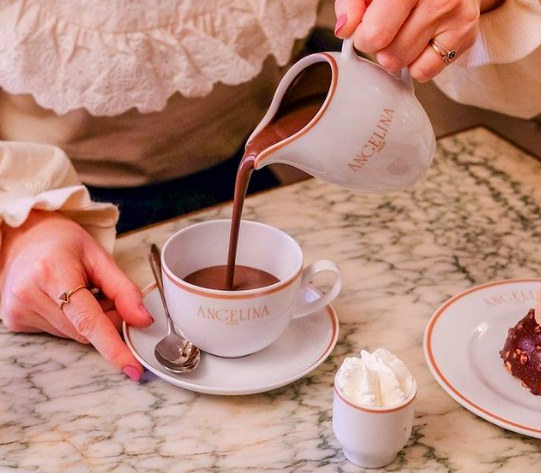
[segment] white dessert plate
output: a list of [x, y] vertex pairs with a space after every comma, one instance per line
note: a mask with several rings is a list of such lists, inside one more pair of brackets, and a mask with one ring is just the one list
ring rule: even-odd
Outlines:
[[530, 308], [535, 307], [537, 291], [541, 288], [541, 279], [514, 279], [494, 282], [472, 288], [453, 297], [437, 310], [428, 324], [424, 338], [424, 354], [430, 370], [437, 381], [449, 395], [468, 410], [494, 424], [518, 433], [541, 439], [541, 396], [535, 396], [505, 369], [499, 352], [503, 347], [509, 329], [525, 316]]
[[[203, 352], [199, 367], [192, 372], [185, 374], [176, 374], [169, 372], [158, 363], [154, 355], [154, 346], [168, 333], [162, 303], [154, 283], [143, 290], [145, 306], [154, 317], [155, 323], [149, 328], [141, 329], [124, 324], [123, 329], [125, 340], [134, 355], [146, 368], [165, 381], [186, 389], [202, 393], [224, 395], [241, 395], [265, 392], [291, 383], [306, 375], [322, 364], [332, 351], [337, 342], [339, 330], [338, 318], [334, 309], [330, 306], [314, 314], [292, 321], [282, 336], [271, 345], [260, 352], [240, 358], [222, 358]], [[320, 296], [316, 289], [308, 288], [299, 294], [305, 300], [313, 300]]]

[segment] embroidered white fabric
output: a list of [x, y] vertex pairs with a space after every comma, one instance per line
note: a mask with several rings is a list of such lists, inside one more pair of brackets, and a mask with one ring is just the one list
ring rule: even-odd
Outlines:
[[206, 96], [217, 82], [234, 85], [250, 80], [258, 74], [266, 57], [273, 55], [279, 65], [285, 65], [289, 59], [295, 40], [306, 35], [316, 21], [318, 0], [39, 0], [3, 0], [0, 4], [0, 87], [12, 94], [32, 94], [39, 105], [60, 114], [83, 107], [95, 116], [114, 116], [133, 108], [143, 113], [163, 110], [170, 96], [177, 92], [187, 97]]

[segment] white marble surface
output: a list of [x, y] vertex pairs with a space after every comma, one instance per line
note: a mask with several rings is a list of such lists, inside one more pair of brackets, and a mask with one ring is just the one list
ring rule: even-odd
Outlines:
[[[359, 195], [312, 180], [249, 198], [245, 217], [273, 224], [291, 233], [303, 245], [308, 262], [322, 257], [336, 260], [344, 272], [345, 289], [335, 304], [341, 323], [341, 336], [333, 355], [311, 375], [289, 386], [265, 394], [230, 398], [196, 394], [171, 386], [149, 374], [139, 386], [109, 366], [90, 348], [44, 335], [13, 335], [0, 328], [0, 471], [81, 472], [350, 472], [363, 471], [346, 461], [334, 437], [331, 424], [332, 378], [343, 358], [363, 348], [387, 347], [407, 362], [419, 384], [414, 430], [408, 445], [385, 471], [496, 473], [541, 471], [541, 442], [503, 430], [474, 416], [447, 396], [430, 375], [423, 359], [422, 340], [424, 328], [433, 311], [448, 297], [475, 284], [503, 278], [540, 276], [541, 266], [541, 164], [485, 130], [478, 129], [440, 140], [436, 160], [425, 180], [409, 191], [387, 196]], [[120, 238], [116, 254], [121, 265], [141, 287], [152, 280], [144, 258], [149, 242], [163, 243], [172, 232], [192, 222], [230, 215], [230, 205], [213, 209]]]

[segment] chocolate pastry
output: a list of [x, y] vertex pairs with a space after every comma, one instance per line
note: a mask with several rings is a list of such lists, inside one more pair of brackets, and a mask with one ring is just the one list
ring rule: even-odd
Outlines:
[[536, 322], [534, 309], [530, 309], [527, 315], [517, 323], [515, 327], [509, 329], [508, 335], [503, 348], [500, 352], [500, 354], [504, 361], [504, 365], [507, 370], [535, 395], [541, 395], [541, 326]]

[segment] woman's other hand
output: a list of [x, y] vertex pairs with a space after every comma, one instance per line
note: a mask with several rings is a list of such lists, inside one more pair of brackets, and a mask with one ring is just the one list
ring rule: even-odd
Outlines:
[[500, 5], [504, 0], [335, 0], [335, 9], [337, 20], [335, 34], [340, 38], [346, 38], [353, 35], [355, 47], [363, 52], [375, 54], [377, 61], [390, 72], [395, 72], [407, 66], [411, 76], [419, 82], [426, 82], [441, 72], [447, 64], [428, 43], [432, 38], [449, 50], [455, 50], [457, 57], [471, 47], [474, 43], [478, 34], [480, 14]]
[[[16, 332], [46, 332], [60, 337], [71, 338], [82, 343], [91, 343], [107, 361], [119, 368], [132, 379], [139, 380], [143, 371], [142, 367], [122, 340], [118, 332], [122, 319], [134, 326], [147, 327], [154, 321], [143, 306], [141, 292], [120, 270], [111, 256], [80, 226], [71, 220], [55, 212], [32, 211], [26, 222], [20, 228], [11, 228], [4, 225], [2, 229], [3, 242], [0, 257], [0, 278], [2, 317], [7, 328]], [[77, 290], [70, 298], [69, 302], [61, 308], [58, 298], [63, 292], [71, 290], [82, 284], [99, 288], [109, 300], [100, 303], [88, 289]]]

